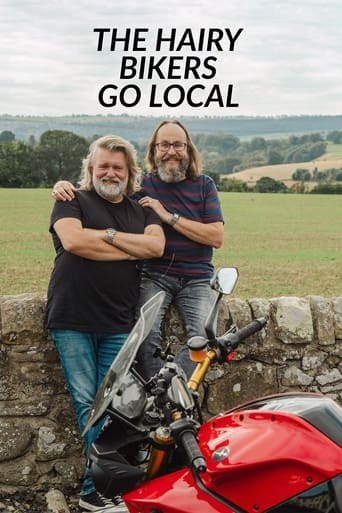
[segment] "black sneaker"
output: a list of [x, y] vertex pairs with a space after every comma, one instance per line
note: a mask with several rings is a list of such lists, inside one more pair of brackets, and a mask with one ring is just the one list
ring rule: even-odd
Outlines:
[[128, 509], [120, 498], [116, 498], [112, 500], [104, 497], [96, 491], [92, 493], [87, 495], [83, 495], [80, 497], [79, 504], [80, 507], [87, 512], [106, 513], [129, 513]]

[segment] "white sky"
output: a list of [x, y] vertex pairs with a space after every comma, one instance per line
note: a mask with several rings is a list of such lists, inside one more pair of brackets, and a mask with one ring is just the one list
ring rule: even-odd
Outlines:
[[[341, 18], [342, 8], [340, 0], [162, 0], [57, 0], [0, 0], [0, 114], [45, 115], [91, 114], [176, 115], [260, 116], [318, 114], [334, 115], [342, 114], [342, 39]], [[240, 104], [238, 108], [220, 107], [213, 101], [208, 108], [190, 108], [185, 101], [179, 108], [151, 108], [149, 104], [151, 85], [156, 83], [158, 104], [166, 87], [177, 84], [187, 91], [194, 81], [181, 79], [168, 80], [159, 78], [119, 80], [122, 56], [149, 57], [155, 56], [200, 57], [201, 61], [210, 56], [216, 57], [216, 76], [210, 80], [200, 79], [195, 82], [204, 86], [206, 90], [197, 92], [194, 101], [206, 100], [214, 84], [220, 84], [220, 91], [225, 99], [227, 84], [233, 84], [232, 102]], [[162, 51], [156, 54], [154, 50], [157, 29], [162, 28], [165, 35], [172, 27], [177, 29], [176, 41], [180, 41], [185, 29], [190, 27], [195, 38], [201, 28], [230, 29], [233, 34], [241, 27], [243, 31], [236, 42], [234, 52], [227, 51], [228, 39], [222, 40], [223, 52], [191, 52], [186, 46], [179, 52]], [[117, 28], [121, 35], [128, 29], [147, 28], [145, 46], [147, 51], [124, 52], [121, 44], [115, 52], [108, 51], [108, 39], [105, 39], [105, 51], [97, 52], [97, 36], [92, 30], [96, 28]], [[100, 87], [111, 82], [121, 89], [126, 85], [138, 85], [142, 92], [142, 98], [135, 107], [101, 107], [98, 98]], [[208, 73], [201, 63], [199, 73]], [[179, 60], [180, 69], [184, 70], [183, 60]]]

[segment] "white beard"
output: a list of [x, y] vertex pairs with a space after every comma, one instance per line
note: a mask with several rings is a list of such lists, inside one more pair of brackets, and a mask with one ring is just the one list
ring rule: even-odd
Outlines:
[[94, 188], [98, 194], [100, 196], [107, 201], [114, 202], [121, 199], [126, 190], [128, 181], [128, 177], [123, 181], [116, 179], [115, 180], [109, 179], [98, 179], [94, 178], [93, 182]]

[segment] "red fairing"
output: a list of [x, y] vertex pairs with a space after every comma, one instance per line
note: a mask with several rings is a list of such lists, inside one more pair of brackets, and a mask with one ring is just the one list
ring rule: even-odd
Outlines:
[[211, 490], [248, 512], [263, 511], [342, 472], [342, 449], [313, 426], [298, 416], [284, 412], [248, 411], [236, 412], [216, 417], [202, 426], [199, 433], [200, 446], [207, 463], [207, 472], [200, 476], [204, 485]]
[[201, 427], [198, 435], [199, 443], [207, 464], [207, 471], [199, 475], [200, 482], [196, 481], [189, 469], [183, 469], [152, 480], [140, 486], [123, 497], [127, 504], [131, 513], [150, 513], [154, 511], [164, 513], [226, 513], [234, 511], [234, 506], [249, 513], [262, 512], [341, 473], [342, 469], [342, 448], [335, 443], [305, 420], [293, 414], [280, 411], [247, 411], [233, 412], [213, 418]]
[[234, 513], [234, 510], [208, 494], [196, 485], [193, 475], [189, 469], [182, 469], [182, 470], [154, 479], [142, 485], [123, 496], [130, 513], [150, 513], [153, 511], [159, 511], [163, 513]]

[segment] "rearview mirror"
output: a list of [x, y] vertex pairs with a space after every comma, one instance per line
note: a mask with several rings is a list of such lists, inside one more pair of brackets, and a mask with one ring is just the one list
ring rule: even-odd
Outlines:
[[228, 268], [220, 268], [215, 272], [213, 277], [211, 281], [211, 285], [213, 289], [220, 293], [225, 294], [231, 294], [234, 289], [236, 284], [238, 280], [239, 274], [237, 267], [230, 267]]

